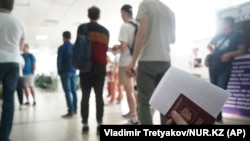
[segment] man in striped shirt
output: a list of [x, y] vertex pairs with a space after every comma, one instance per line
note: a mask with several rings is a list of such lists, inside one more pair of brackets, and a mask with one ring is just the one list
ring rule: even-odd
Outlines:
[[[90, 21], [87, 25], [88, 32], [87, 33], [92, 45], [92, 60], [93, 66], [90, 72], [80, 72], [80, 80], [82, 91], [81, 111], [82, 119], [83, 126], [82, 131], [86, 133], [89, 129], [88, 123], [89, 107], [89, 101], [91, 90], [92, 86], [93, 87], [96, 97], [96, 113], [97, 111], [96, 117], [98, 125], [97, 128], [97, 133], [99, 133], [100, 124], [102, 124], [102, 122], [104, 110], [103, 91], [106, 72], [107, 57], [106, 55], [108, 50], [109, 38], [109, 32], [106, 28], [96, 22], [100, 19], [100, 9], [94, 6], [88, 9], [88, 16], [90, 20]], [[84, 34], [83, 25], [80, 25], [77, 32], [79, 36]]]

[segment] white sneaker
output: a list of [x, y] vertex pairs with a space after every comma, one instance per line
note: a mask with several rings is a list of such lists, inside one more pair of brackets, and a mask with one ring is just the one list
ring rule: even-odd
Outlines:
[[130, 119], [129, 121], [128, 119], [127, 125], [139, 125], [139, 120]]
[[20, 105], [19, 109], [20, 111], [23, 110], [24, 106], [23, 108], [23, 105]]

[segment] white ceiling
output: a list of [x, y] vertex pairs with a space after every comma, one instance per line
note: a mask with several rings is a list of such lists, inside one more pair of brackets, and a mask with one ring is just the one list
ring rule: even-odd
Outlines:
[[[77, 28], [80, 23], [87, 22], [89, 21], [87, 17], [87, 9], [93, 5], [98, 6], [101, 10], [101, 18], [99, 22], [108, 28], [113, 36], [111, 37], [111, 41], [115, 42], [117, 37], [116, 35], [119, 32], [120, 24], [122, 21], [120, 17], [120, 7], [126, 3], [130, 4], [134, 6], [136, 11], [139, 4], [140, 0], [16, 0], [14, 8], [12, 14], [16, 16], [23, 21], [26, 27], [26, 42], [31, 45], [31, 50], [35, 53], [39, 53], [43, 52], [51, 55], [55, 54], [59, 45], [62, 44], [62, 39], [61, 35], [63, 31], [67, 30], [71, 31], [72, 35], [72, 42], [74, 42], [75, 37]], [[38, 35], [47, 35], [49, 39], [45, 40], [37, 40], [36, 37]]]
[[[142, 0], [15, 0], [15, 4], [14, 9], [12, 13], [17, 17], [23, 21], [26, 27], [26, 41], [31, 47], [31, 52], [36, 54], [51, 55], [55, 55], [57, 51], [58, 46], [62, 44], [62, 39], [61, 35], [63, 31], [67, 30], [71, 31], [72, 35], [72, 42], [74, 42], [77, 28], [80, 23], [87, 22], [89, 21], [87, 17], [87, 10], [89, 7], [94, 5], [99, 7], [101, 10], [101, 18], [99, 23], [104, 25], [109, 30], [111, 35], [110, 42], [110, 46], [114, 45], [117, 41], [119, 31], [122, 21], [120, 15], [120, 9], [123, 4], [131, 4], [134, 8], [134, 13], [137, 13], [138, 8], [139, 4]], [[177, 34], [180, 42], [184, 43], [184, 38], [189, 41], [189, 35], [184, 34], [189, 33], [193, 31], [192, 24], [195, 28], [199, 25], [207, 24], [206, 17], [207, 11], [211, 10], [210, 11], [210, 17], [214, 9], [222, 6], [229, 5], [228, 3], [239, 2], [239, 1], [244, 2], [248, 0], [219, 0], [221, 1], [213, 0], [191, 0], [187, 1], [179, 0], [161, 0], [170, 6], [176, 13], [178, 22], [178, 30], [179, 34]], [[36, 37], [38, 35], [44, 35], [48, 36], [48, 40], [37, 40]], [[197, 21], [192, 19], [196, 19], [199, 14], [205, 14], [204, 18]], [[202, 31], [203, 27], [201, 25], [201, 29], [197, 28], [197, 31]], [[180, 39], [182, 35], [183, 40]], [[196, 32], [200, 34], [202, 33]]]

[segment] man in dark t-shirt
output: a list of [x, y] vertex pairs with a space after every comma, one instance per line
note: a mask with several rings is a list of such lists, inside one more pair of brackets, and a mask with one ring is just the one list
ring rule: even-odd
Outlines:
[[[104, 84], [106, 73], [107, 55], [109, 40], [109, 32], [106, 28], [96, 22], [100, 19], [100, 9], [94, 6], [90, 8], [88, 10], [88, 16], [91, 22], [87, 23], [87, 28], [88, 30], [87, 34], [91, 42], [92, 48], [92, 62], [93, 66], [90, 72], [88, 72], [80, 71], [80, 81], [82, 93], [81, 109], [81, 113], [83, 126], [82, 131], [84, 132], [88, 132], [89, 130], [88, 122], [89, 108], [89, 100], [92, 86], [94, 90], [96, 97], [96, 113], [97, 111], [96, 117], [98, 125], [97, 128], [97, 133], [99, 133], [100, 124], [102, 124], [104, 109], [103, 92]], [[77, 34], [81, 35], [85, 34], [83, 28], [85, 24], [83, 24], [78, 27]]]
[[[220, 27], [220, 31], [211, 41], [208, 46], [208, 48], [212, 53], [212, 57], [210, 61], [209, 72], [210, 79], [211, 83], [226, 90], [227, 88], [228, 80], [229, 82], [232, 66], [232, 60], [236, 57], [242, 55], [245, 51], [245, 45], [244, 38], [242, 33], [233, 29], [234, 23], [234, 18], [230, 17], [226, 17], [222, 19]], [[221, 111], [217, 118], [217, 122], [222, 122], [222, 114]]]

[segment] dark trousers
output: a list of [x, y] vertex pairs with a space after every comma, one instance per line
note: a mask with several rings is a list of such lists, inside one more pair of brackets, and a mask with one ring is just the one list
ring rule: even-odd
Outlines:
[[101, 124], [103, 119], [104, 108], [103, 93], [104, 84], [106, 72], [106, 66], [94, 66], [92, 70], [89, 72], [85, 73], [81, 72], [80, 75], [80, 81], [82, 93], [81, 110], [82, 122], [83, 124], [87, 124], [88, 123], [89, 111], [89, 101], [91, 90], [91, 88], [93, 88], [95, 93], [96, 103], [96, 119], [99, 124]]
[[2, 81], [3, 89], [3, 100], [1, 117], [0, 128], [0, 140], [3, 141], [8, 141], [12, 128], [13, 119], [14, 115], [14, 93], [16, 89], [18, 81], [19, 75], [19, 64], [17, 63], [0, 63], [0, 81]]
[[24, 82], [23, 77], [19, 77], [16, 91], [17, 91], [18, 99], [20, 105], [23, 105], [23, 94]]
[[[213, 69], [209, 69], [209, 72], [210, 82], [215, 85], [225, 90], [227, 89], [227, 86], [230, 78], [231, 72], [231, 70], [226, 71], [222, 71]], [[222, 121], [222, 113], [221, 111], [217, 117], [217, 121]]]
[[[154, 61], [148, 62], [144, 61], [140, 61], [138, 67], [137, 78], [138, 98], [138, 114], [140, 122], [143, 125], [152, 125], [153, 123], [152, 115], [151, 114], [150, 110], [150, 106], [149, 102], [152, 95], [159, 82], [160, 82], [165, 73], [169, 68], [171, 66], [170, 62], [158, 62]], [[161, 124], [166, 124], [166, 119], [164, 115], [160, 114], [161, 122]]]

